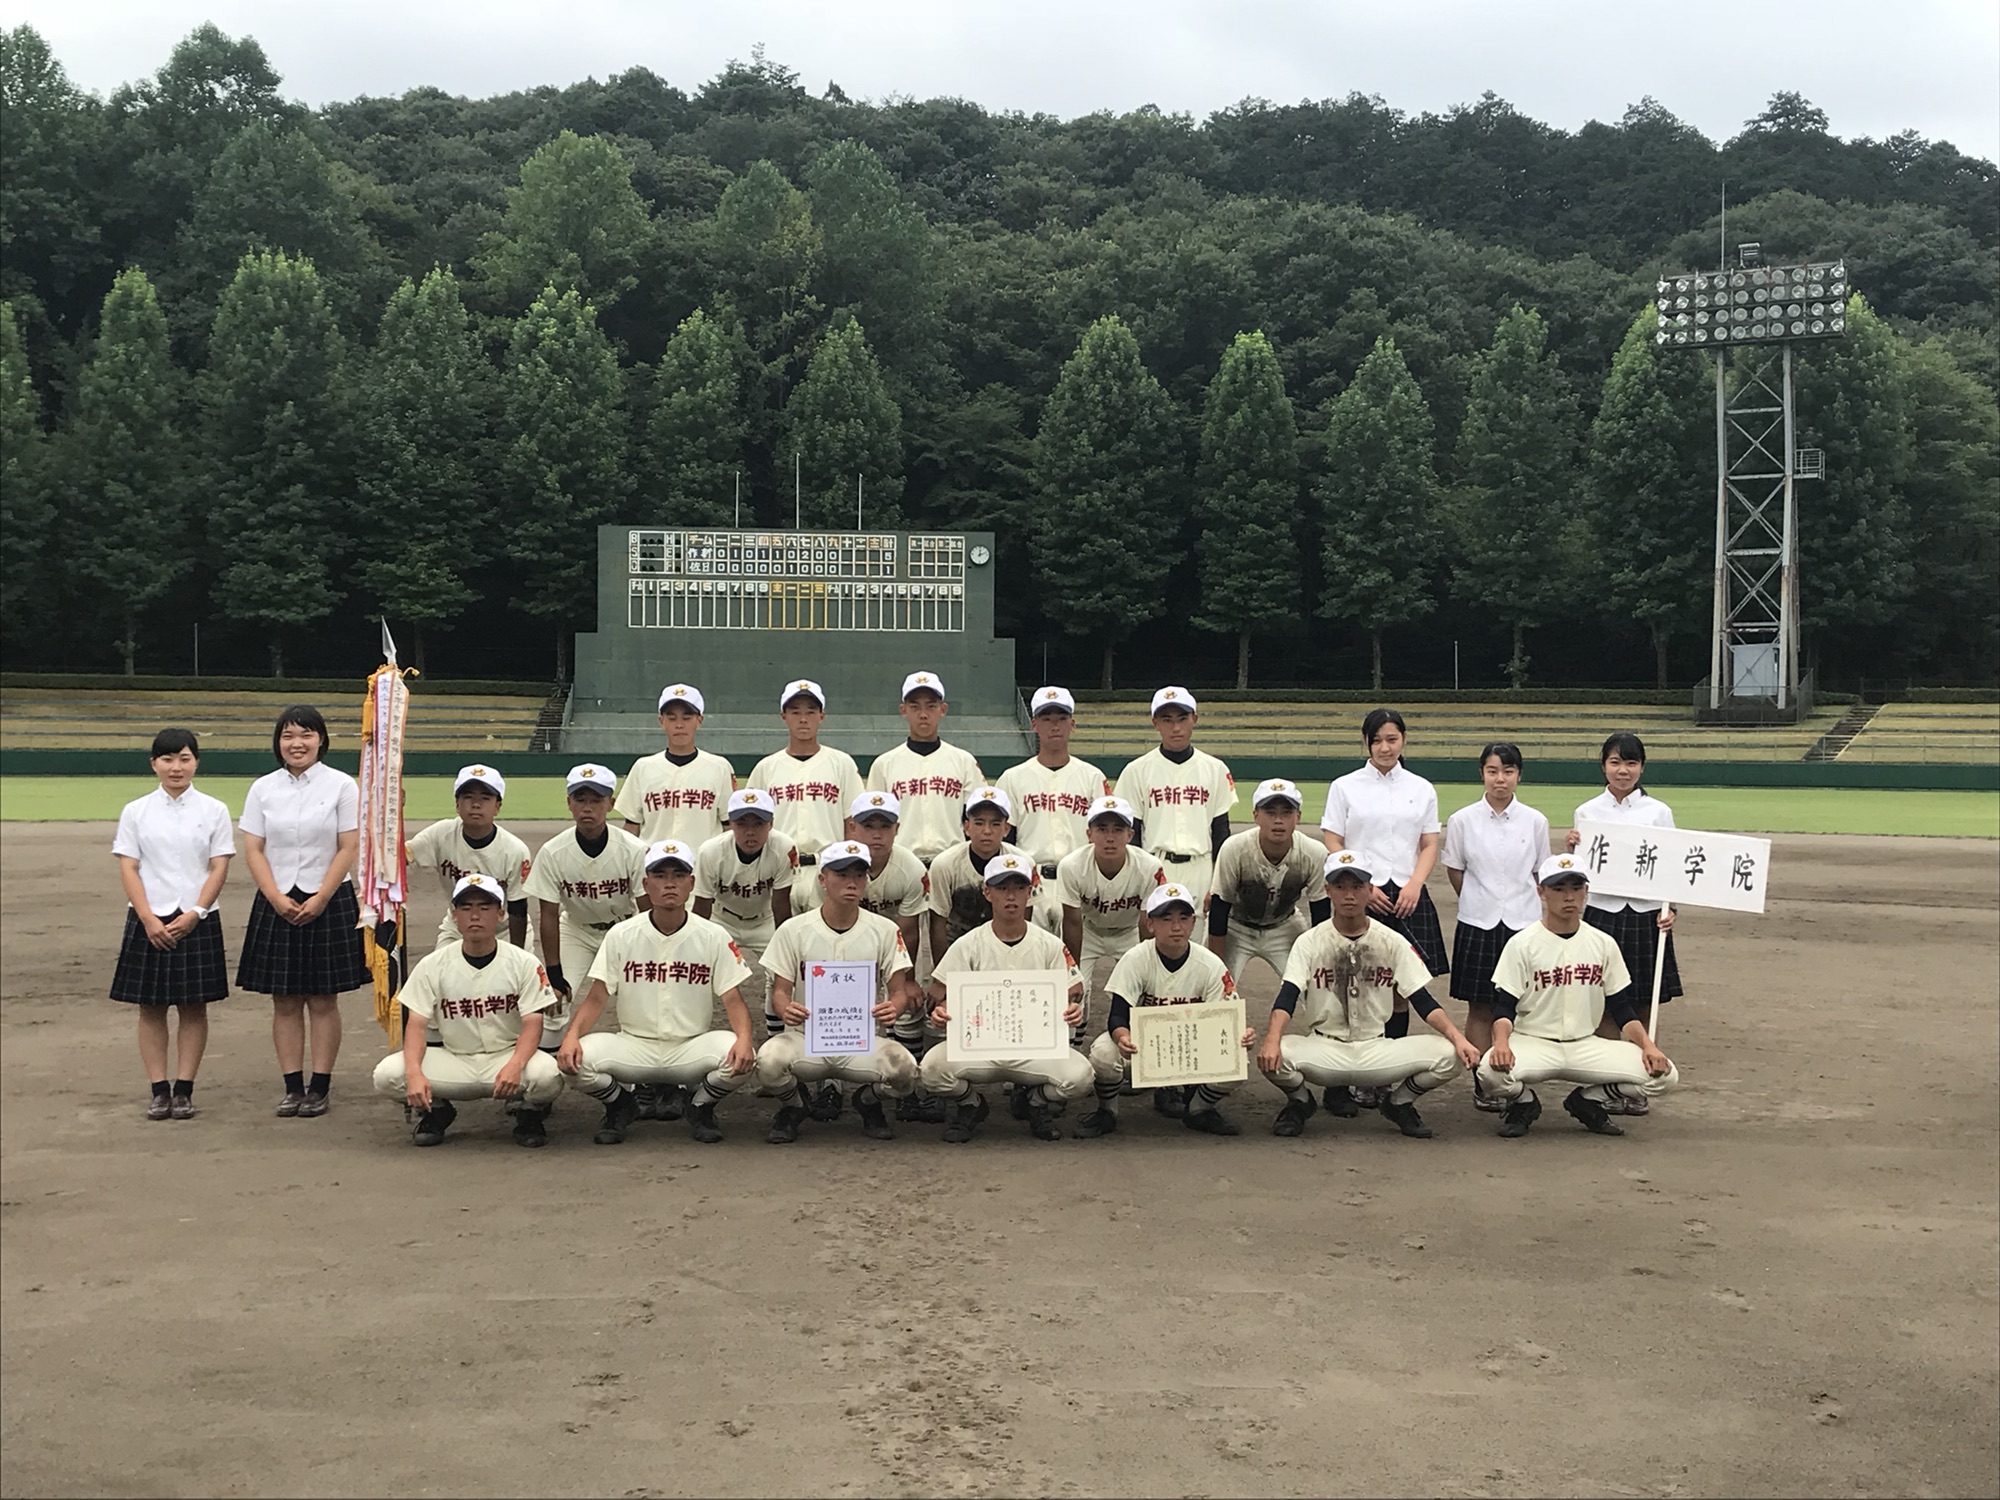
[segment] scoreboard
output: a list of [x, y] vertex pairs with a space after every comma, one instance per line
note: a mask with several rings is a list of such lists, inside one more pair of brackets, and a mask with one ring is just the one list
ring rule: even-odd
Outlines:
[[637, 630], [701, 629], [918, 633], [962, 633], [967, 627], [967, 568], [990, 561], [990, 549], [961, 535], [913, 533], [820, 533], [633, 529], [626, 535], [626, 627]]

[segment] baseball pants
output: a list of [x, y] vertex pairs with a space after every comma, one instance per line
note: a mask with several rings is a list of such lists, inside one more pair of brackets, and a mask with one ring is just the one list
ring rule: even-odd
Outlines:
[[[440, 1046], [427, 1048], [422, 1065], [424, 1075], [430, 1080], [434, 1099], [467, 1100], [493, 1097], [493, 1084], [512, 1054], [511, 1050], [471, 1054], [454, 1053]], [[529, 1057], [520, 1079], [522, 1095], [531, 1107], [542, 1108], [554, 1102], [565, 1083], [551, 1055], [538, 1051]], [[375, 1068], [372, 1081], [376, 1092], [402, 1101], [406, 1098], [407, 1075], [404, 1055], [399, 1051], [384, 1058]]]
[[877, 1037], [872, 1051], [865, 1054], [808, 1056], [803, 1031], [788, 1030], [768, 1038], [758, 1050], [755, 1075], [760, 1092], [783, 1098], [798, 1084], [819, 1083], [831, 1079], [858, 1085], [873, 1085], [881, 1093], [901, 1098], [915, 1091], [919, 1065], [904, 1045], [890, 1038]]
[[694, 1097], [694, 1103], [714, 1103], [754, 1076], [729, 1073], [725, 1060], [735, 1039], [731, 1031], [715, 1030], [691, 1038], [657, 1039], [640, 1037], [627, 1032], [590, 1034], [582, 1039], [575, 1086], [605, 1103], [615, 1098], [621, 1085], [640, 1084], [701, 1086]]
[[574, 929], [566, 923], [559, 928], [560, 963], [572, 991], [568, 1001], [559, 1000], [558, 1008], [543, 1012], [542, 1049], [553, 1051], [561, 1045], [576, 1005], [589, 990], [588, 974], [607, 931], [587, 927]]
[[1311, 1034], [1282, 1037], [1280, 1066], [1268, 1077], [1287, 1094], [1307, 1086], [1389, 1087], [1389, 1102], [1403, 1105], [1455, 1078], [1464, 1069], [1450, 1043], [1436, 1034], [1346, 1042]]
[[762, 1013], [768, 1036], [782, 1029], [782, 1022], [768, 1009], [771, 986], [770, 976], [761, 963], [762, 955], [775, 935], [775, 926], [768, 921], [758, 926], [747, 926], [718, 911], [714, 917], [740, 949], [749, 975], [739, 986], [739, 994], [752, 1018]]
[[1617, 1089], [1632, 1088], [1651, 1098], [1678, 1084], [1678, 1070], [1670, 1066], [1668, 1073], [1655, 1077], [1645, 1071], [1639, 1046], [1628, 1041], [1592, 1036], [1565, 1042], [1515, 1034], [1508, 1041], [1516, 1059], [1510, 1071], [1499, 1071], [1490, 1065], [1490, 1050], [1478, 1066], [1477, 1084], [1481, 1093], [1510, 1102], [1532, 1092], [1531, 1084], [1560, 1079], [1583, 1087], [1584, 1097], [1599, 1103], [1609, 1102]]
[[920, 1069], [920, 1086], [925, 1093], [948, 1099], [964, 1099], [979, 1084], [1009, 1081], [1030, 1086], [1041, 1085], [1050, 1099], [1066, 1101], [1084, 1097], [1092, 1088], [1092, 1067], [1082, 1054], [1071, 1049], [1059, 1058], [1047, 1060], [987, 1060], [953, 1063], [946, 1061], [946, 1046], [939, 1044], [928, 1050]]
[[1205, 911], [1213, 873], [1213, 855], [1207, 852], [1184, 860], [1151, 850], [1162, 860], [1166, 881], [1186, 886], [1195, 895], [1198, 917]]
[[1232, 922], [1226, 931], [1224, 960], [1228, 970], [1240, 986], [1250, 960], [1262, 958], [1282, 981], [1291, 948], [1307, 929], [1305, 918], [1296, 914], [1292, 919], [1266, 927], [1254, 927]]
[[[1130, 1074], [1130, 1060], [1121, 1053], [1109, 1030], [1100, 1034], [1089, 1050], [1088, 1059], [1093, 1078], [1093, 1086], [1099, 1107], [1115, 1111], [1117, 1099]], [[1212, 1103], [1239, 1086], [1240, 1079], [1199, 1085], [1207, 1102]]]
[[[1105, 999], [1109, 977], [1118, 959], [1139, 942], [1138, 926], [1106, 934], [1095, 931], [1086, 924], [1083, 931], [1082, 952], [1076, 956], [1084, 984], [1085, 1019], [1082, 1025], [1073, 1030], [1072, 1043], [1080, 1047], [1093, 1013], [1103, 1013], [1108, 1004]], [[1104, 970], [1102, 982], [1097, 976], [1098, 964], [1108, 960], [1110, 966]]]

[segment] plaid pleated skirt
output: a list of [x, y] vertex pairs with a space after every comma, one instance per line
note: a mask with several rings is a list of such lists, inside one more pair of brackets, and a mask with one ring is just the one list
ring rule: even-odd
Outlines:
[[1453, 998], [1470, 1003], [1492, 1004], [1495, 998], [1493, 976], [1502, 951], [1518, 930], [1499, 923], [1487, 930], [1460, 921], [1455, 927], [1452, 956], [1450, 993]]
[[128, 907], [123, 937], [108, 995], [112, 1000], [143, 1005], [166, 1006], [211, 1003], [226, 998], [230, 991], [220, 915], [212, 912], [172, 949], [155, 948], [148, 940], [136, 912]]
[[[1651, 1003], [1653, 967], [1660, 933], [1657, 924], [1657, 912], [1636, 910], [1628, 906], [1615, 912], [1586, 907], [1583, 920], [1613, 938], [1625, 960], [1633, 982], [1635, 1003], [1643, 1019]], [[1660, 999], [1663, 1004], [1683, 993], [1672, 936], [1668, 932], [1661, 984]]]
[[[358, 922], [358, 904], [350, 883], [341, 884], [318, 919], [299, 927], [284, 921], [260, 893], [255, 897], [248, 920], [236, 980], [239, 989], [278, 996], [335, 995], [370, 984]], [[289, 893], [293, 900], [304, 901], [311, 893], [296, 888]]]
[[[1371, 917], [1405, 936], [1414, 946], [1434, 976], [1449, 973], [1450, 966], [1438, 912], [1427, 890], [1420, 890], [1415, 908], [1408, 918], [1370, 912]], [[1381, 888], [1392, 902], [1401, 895], [1401, 886], [1391, 881]]]

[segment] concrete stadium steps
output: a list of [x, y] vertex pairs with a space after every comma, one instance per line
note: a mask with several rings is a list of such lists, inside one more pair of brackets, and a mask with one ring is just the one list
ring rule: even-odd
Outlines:
[[1883, 705], [1836, 757], [1842, 763], [1992, 764], [2000, 761], [2000, 705], [1895, 703]]
[[[0, 749], [126, 750], [147, 744], [160, 727], [177, 724], [195, 730], [205, 750], [268, 750], [276, 714], [302, 697], [286, 692], [242, 692], [8, 689], [0, 693]], [[477, 756], [527, 749], [544, 701], [539, 698], [487, 695], [420, 694], [414, 694], [407, 744], [412, 751], [460, 751]], [[358, 743], [362, 696], [358, 682], [355, 691], [337, 700], [325, 695], [305, 695], [326, 716], [335, 747], [352, 749]]]

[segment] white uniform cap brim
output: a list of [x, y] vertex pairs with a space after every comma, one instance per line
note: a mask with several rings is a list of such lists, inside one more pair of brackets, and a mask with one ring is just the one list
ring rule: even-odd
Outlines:
[[699, 690], [687, 684], [673, 684], [663, 691], [659, 700], [658, 708], [661, 713], [674, 704], [679, 703], [691, 708], [696, 714], [705, 714], [705, 700]]
[[[1327, 856], [1323, 866], [1324, 878], [1329, 885], [1336, 876], [1343, 874], [1358, 875], [1371, 885], [1378, 885], [1382, 883], [1371, 868], [1372, 861], [1358, 851], [1333, 852]], [[1351, 860], [1343, 857], [1352, 854]]]
[[1152, 698], [1150, 713], [1156, 715], [1164, 708], [1177, 708], [1192, 714], [1198, 711], [1196, 698], [1187, 689], [1177, 686], [1168, 686], [1157, 691]]
[[505, 777], [494, 768], [482, 766], [461, 768], [454, 782], [454, 798], [469, 784], [478, 783], [489, 787], [504, 800], [505, 792]]
[[886, 816], [900, 822], [900, 800], [895, 794], [887, 792], [870, 792], [859, 795], [850, 803], [848, 816], [857, 822], [868, 816]]

